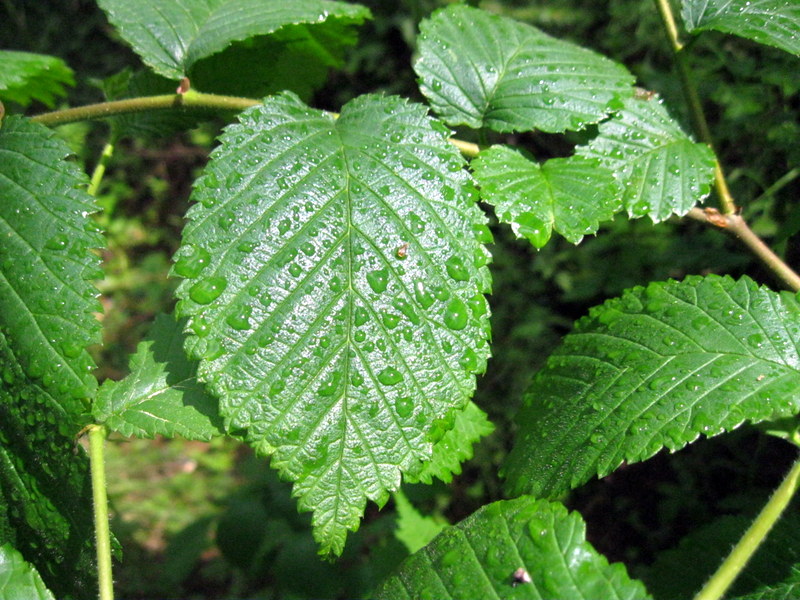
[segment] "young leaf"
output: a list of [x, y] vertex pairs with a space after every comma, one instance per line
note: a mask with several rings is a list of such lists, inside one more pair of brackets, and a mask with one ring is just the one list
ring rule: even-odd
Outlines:
[[576, 149], [576, 155], [599, 159], [610, 171], [616, 174], [623, 186], [623, 203], [631, 217], [637, 218], [647, 215], [655, 222], [663, 221], [672, 214], [683, 215], [710, 193], [710, 183], [713, 177], [714, 154], [706, 145], [693, 142], [683, 131], [678, 123], [670, 117], [660, 100], [632, 98], [624, 101], [624, 107], [609, 120], [599, 125], [599, 135], [587, 145]]
[[11, 544], [33, 564], [58, 598], [88, 598], [96, 596], [91, 491], [88, 466], [85, 454], [75, 441], [76, 426], [73, 417], [64, 410], [62, 402], [36, 380], [30, 380], [25, 374], [16, 355], [5, 336], [0, 333], [0, 500], [0, 540]]
[[9, 343], [29, 377], [40, 379], [71, 414], [78, 415], [85, 409], [80, 399], [91, 396], [97, 383], [91, 373], [94, 364], [85, 347], [100, 342], [100, 326], [93, 314], [101, 310], [96, 290], [87, 280], [103, 275], [99, 271], [99, 259], [90, 249], [103, 246], [103, 238], [97, 232], [89, 214], [96, 210], [92, 198], [83, 190], [88, 178], [73, 164], [63, 159], [70, 153], [67, 146], [48, 129], [17, 116], [5, 119], [0, 130], [0, 233], [0, 329], [8, 333]]
[[382, 583], [373, 596], [395, 600], [409, 598], [563, 598], [593, 600], [601, 598], [650, 598], [642, 584], [629, 578], [622, 564], [610, 565], [585, 539], [585, 524], [578, 513], [568, 513], [564, 505], [523, 497], [514, 500], [497, 502], [485, 506], [457, 525], [446, 529], [427, 546], [406, 559], [394, 574]]
[[0, 598], [10, 599], [41, 600], [55, 600], [53, 594], [49, 591], [34, 567], [25, 561], [21, 554], [8, 544], [2, 544], [0, 548]]
[[688, 31], [693, 33], [705, 30], [716, 30], [737, 35], [764, 44], [776, 47], [796, 55], [800, 55], [800, 36], [798, 24], [800, 20], [800, 3], [794, 0], [683, 0], [682, 16]]
[[128, 437], [134, 436], [148, 438], [160, 435], [171, 437], [179, 435], [187, 439], [207, 441], [222, 433], [217, 400], [208, 394], [196, 378], [197, 363], [186, 358], [183, 347], [185, 338], [181, 325], [173, 317], [161, 314], [157, 316], [154, 325], [131, 359], [131, 373], [120, 382], [106, 381], [100, 388], [93, 406], [94, 417], [97, 422]]
[[647, 459], [664, 447], [676, 451], [704, 434], [709, 437], [733, 429], [746, 421], [757, 423], [799, 413], [800, 399], [795, 392], [800, 384], [800, 312], [795, 304], [785, 303], [780, 294], [759, 287], [748, 278], [690, 276], [682, 282], [658, 282], [626, 291], [623, 295], [591, 310], [589, 315], [580, 320], [532, 381], [517, 421], [520, 427], [517, 441], [503, 468], [510, 494], [557, 495], [586, 481], [593, 475], [605, 476], [625, 461], [629, 463]]
[[430, 516], [423, 516], [410, 502], [402, 491], [398, 490], [392, 494], [397, 512], [397, 527], [395, 531], [395, 537], [408, 549], [409, 553], [414, 553], [426, 545], [448, 525], [442, 518], [437, 519]]
[[620, 187], [611, 171], [602, 166], [599, 160], [576, 157], [551, 159], [541, 165], [531, 161], [520, 153], [508, 147], [496, 146], [482, 152], [471, 165], [481, 188], [482, 199], [492, 205], [499, 220], [510, 225], [517, 237], [526, 238], [537, 248], [543, 247], [550, 238], [553, 228], [572, 243], [579, 243], [584, 235], [597, 232], [600, 221], [611, 219], [622, 207]]
[[75, 84], [72, 70], [59, 58], [52, 56], [22, 52], [4, 50], [0, 52], [0, 64], [4, 65], [0, 73], [0, 100], [14, 102], [26, 107], [33, 101], [38, 101], [52, 108], [57, 98], [65, 96], [66, 92], [63, 86], [71, 86]]
[[419, 473], [407, 473], [404, 477], [405, 481], [413, 483], [419, 482], [431, 484], [434, 476], [445, 483], [451, 483], [454, 474], [460, 474], [462, 463], [472, 458], [473, 454], [472, 445], [492, 432], [494, 427], [485, 414], [474, 402], [469, 402], [464, 409], [453, 414], [454, 418], [454, 423], [433, 446], [433, 453], [430, 461], [426, 462]]
[[187, 279], [178, 289], [180, 314], [191, 317], [188, 349], [201, 360], [198, 374], [221, 399], [220, 409], [229, 427], [247, 429], [247, 438], [257, 449], [272, 454], [271, 464], [292, 480], [302, 509], [314, 510], [313, 523], [323, 552], [340, 553], [347, 529], [356, 528], [367, 498], [381, 503], [399, 486], [401, 471], [417, 471], [430, 456], [436, 421], [465, 406], [488, 356], [488, 309], [483, 294], [489, 290], [488, 255], [475, 234], [488, 231], [460, 155], [447, 141], [447, 129], [426, 116], [424, 107], [395, 98], [363, 96], [344, 106], [340, 119], [307, 107], [293, 95], [285, 93], [241, 114], [241, 124], [229, 127], [192, 195], [195, 201], [173, 271]]
[[466, 125], [476, 129], [487, 127], [500, 132], [539, 130], [550, 132], [582, 129], [588, 124], [597, 123], [620, 105], [621, 99], [632, 95], [634, 79], [623, 66], [582, 47], [551, 37], [531, 26], [464, 5], [453, 5], [438, 11], [420, 25], [419, 49], [420, 57], [414, 68], [420, 79], [421, 90], [441, 118], [450, 125]]
[[[363, 6], [325, 0], [225, 0], [142, 0], [132, 3], [127, 0], [97, 0], [120, 34], [155, 72], [165, 77], [177, 80], [189, 74], [192, 66], [200, 60], [221, 52], [234, 42], [247, 40], [256, 36], [271, 34], [287, 26], [303, 24], [323, 27], [331, 23], [358, 25], [370, 17], [370, 11]], [[248, 74], [248, 65], [240, 63], [239, 68], [243, 74]]]

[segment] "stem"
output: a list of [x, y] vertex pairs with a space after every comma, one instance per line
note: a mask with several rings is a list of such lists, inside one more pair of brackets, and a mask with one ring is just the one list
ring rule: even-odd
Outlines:
[[101, 425], [90, 425], [88, 434], [90, 466], [93, 494], [99, 592], [99, 600], [113, 600], [113, 591], [108, 504], [106, 489], [104, 455], [104, 444], [107, 430]]
[[[683, 91], [689, 106], [690, 113], [695, 131], [701, 141], [714, 148], [713, 141], [707, 121], [704, 114], [697, 89], [683, 51], [685, 47], [679, 38], [677, 27], [669, 0], [655, 0], [665, 30], [673, 52], [673, 56], [680, 76]], [[717, 159], [714, 170], [715, 188], [723, 214], [735, 214], [736, 206], [727, 184], [722, 168]]]
[[105, 172], [108, 163], [109, 163], [114, 151], [114, 141], [110, 140], [104, 147], [97, 164], [92, 174], [90, 182], [87, 191], [91, 196], [95, 197]]
[[695, 597], [695, 600], [719, 600], [743, 569], [748, 561], [756, 551], [791, 500], [798, 487], [800, 480], [800, 458], [798, 458], [783, 481], [751, 525], [716, 572]]

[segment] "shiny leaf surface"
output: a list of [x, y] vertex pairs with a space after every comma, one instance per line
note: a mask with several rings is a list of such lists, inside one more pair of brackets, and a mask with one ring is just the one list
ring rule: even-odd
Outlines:
[[8, 599], [43, 600], [54, 600], [54, 596], [47, 588], [35, 568], [24, 560], [22, 556], [10, 544], [2, 544], [0, 548], [0, 598]]
[[66, 95], [65, 86], [75, 85], [73, 71], [59, 58], [52, 56], [23, 52], [0, 50], [0, 63], [2, 67], [0, 71], [0, 100], [14, 102], [27, 107], [32, 101], [39, 101], [52, 109], [56, 100]]

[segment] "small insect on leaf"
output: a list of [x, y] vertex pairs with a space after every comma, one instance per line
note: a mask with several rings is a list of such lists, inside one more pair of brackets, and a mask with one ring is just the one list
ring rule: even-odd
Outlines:
[[404, 243], [399, 247], [397, 248], [396, 253], [397, 258], [401, 259], [405, 259], [408, 255], [408, 249], [409, 245], [408, 243]]
[[512, 577], [512, 587], [525, 583], [531, 583], [532, 581], [530, 575], [527, 570], [520, 566], [514, 573]]

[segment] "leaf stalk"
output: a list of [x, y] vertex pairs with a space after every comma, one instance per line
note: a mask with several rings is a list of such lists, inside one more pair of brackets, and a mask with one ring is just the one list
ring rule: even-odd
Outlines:
[[106, 428], [101, 425], [90, 425], [88, 429], [90, 468], [93, 497], [99, 593], [99, 600], [114, 600], [113, 585], [109, 520], [105, 473], [104, 452], [104, 445], [107, 433]]

